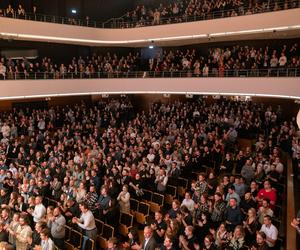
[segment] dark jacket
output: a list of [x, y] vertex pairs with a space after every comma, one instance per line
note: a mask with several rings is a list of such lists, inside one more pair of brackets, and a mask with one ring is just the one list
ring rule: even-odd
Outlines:
[[147, 243], [146, 247], [144, 246], [145, 244], [145, 239], [143, 242], [142, 246], [142, 250], [155, 250], [155, 249], [157, 245], [157, 244], [154, 237], [152, 236]]

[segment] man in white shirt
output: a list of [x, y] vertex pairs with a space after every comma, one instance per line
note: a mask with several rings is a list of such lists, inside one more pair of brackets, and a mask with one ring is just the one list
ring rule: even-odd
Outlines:
[[272, 223], [271, 217], [268, 215], [267, 214], [264, 218], [264, 224], [262, 226], [260, 231], [265, 233], [266, 235], [266, 239], [267, 245], [271, 248], [275, 246], [278, 236], [278, 231], [277, 229]]
[[35, 207], [33, 211], [32, 212], [33, 220], [35, 223], [39, 222], [43, 218], [46, 213], [46, 209], [45, 207], [42, 203], [42, 198], [41, 196], [37, 196], [35, 200]]
[[93, 213], [88, 209], [88, 205], [85, 203], [81, 203], [80, 202], [79, 207], [82, 213], [80, 217], [81, 218], [74, 217], [72, 220], [72, 222], [76, 224], [81, 228], [85, 230], [85, 235], [91, 239], [96, 240], [97, 236], [97, 230]]
[[182, 201], [181, 206], [186, 206], [190, 212], [193, 212], [194, 210], [195, 203], [193, 199], [191, 199], [191, 196], [189, 192], [186, 192], [185, 195], [185, 199]]
[[286, 66], [287, 60], [287, 59], [284, 53], [281, 53], [281, 57], [279, 59], [279, 66], [282, 67]]

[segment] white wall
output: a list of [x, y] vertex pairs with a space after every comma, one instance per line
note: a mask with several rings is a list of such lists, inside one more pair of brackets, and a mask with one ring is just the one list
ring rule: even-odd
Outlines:
[[285, 98], [300, 99], [300, 78], [234, 78], [160, 78], [152, 79], [148, 78], [140, 79], [85, 79], [47, 80], [28, 80], [0, 81], [0, 100], [7, 99], [27, 98], [36, 97], [75, 95], [83, 95], [107, 93], [109, 94], [118, 93], [180, 93], [189, 93], [209, 95], [215, 95], [219, 94], [226, 95], [240, 95], [279, 97]]
[[[294, 28], [293, 31], [300, 29], [300, 8], [275, 12], [228, 18], [177, 24], [166, 25], [126, 29], [99, 29], [84, 27], [38, 22], [4, 18], [0, 18], [0, 36], [6, 35], [4, 33], [14, 34], [14, 39], [44, 41], [52, 41], [56, 38], [56, 42], [64, 42], [68, 43], [92, 45], [117, 45], [130, 46], [129, 43], [133, 43], [139, 45], [157, 38], [161, 38], [165, 39], [170, 37], [175, 41], [175, 37], [180, 36], [188, 40], [188, 36], [201, 35], [205, 35], [214, 33], [233, 32], [245, 30], [250, 30], [265, 29], [277, 27], [283, 27], [299, 25], [299, 27]], [[267, 32], [272, 32], [272, 29]]]

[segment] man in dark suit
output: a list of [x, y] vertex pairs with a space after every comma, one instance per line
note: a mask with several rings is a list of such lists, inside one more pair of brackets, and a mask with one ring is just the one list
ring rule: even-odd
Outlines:
[[151, 227], [150, 226], [146, 226], [144, 229], [144, 240], [142, 244], [142, 249], [140, 250], [155, 250], [157, 244], [154, 237], [153, 236], [153, 232]]

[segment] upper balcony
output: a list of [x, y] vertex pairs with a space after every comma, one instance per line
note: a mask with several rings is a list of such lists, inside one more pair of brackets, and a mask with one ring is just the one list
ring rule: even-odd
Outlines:
[[45, 42], [52, 42], [70, 44], [77, 44], [91, 46], [103, 46], [142, 47], [154, 43], [159, 46], [174, 46], [186, 44], [205, 43], [209, 42], [259, 39], [294, 38], [300, 36], [300, 8], [296, 8], [286, 10], [256, 14], [191, 22], [124, 29], [124, 28], [109, 29], [107, 28], [94, 28], [74, 25], [53, 23], [39, 21], [62, 21], [62, 19], [36, 18], [37, 22], [32, 16], [25, 16], [23, 21], [23, 19], [0, 17], [0, 38], [6, 39], [25, 40]]

